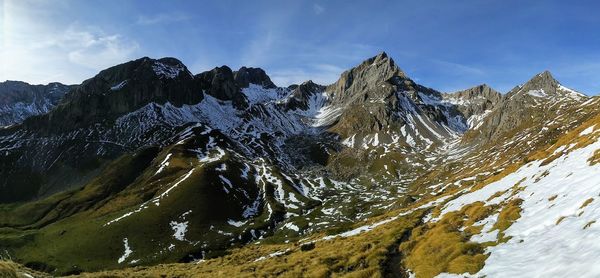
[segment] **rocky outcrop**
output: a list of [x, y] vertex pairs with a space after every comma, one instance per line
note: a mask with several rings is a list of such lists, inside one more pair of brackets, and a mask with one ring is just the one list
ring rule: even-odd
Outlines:
[[469, 128], [477, 127], [482, 121], [484, 117], [494, 109], [502, 99], [502, 95], [498, 92], [486, 84], [482, 84], [468, 89], [448, 94], [443, 94], [443, 99], [447, 102], [455, 105], [457, 110], [466, 118]]
[[64, 101], [48, 114], [28, 119], [25, 124], [31, 129], [58, 131], [73, 129], [95, 123], [99, 123], [112, 120], [124, 114], [135, 110], [151, 102], [160, 103], [169, 102], [177, 106], [184, 104], [192, 104], [200, 102], [203, 97], [201, 89], [196, 85], [193, 76], [179, 60], [172, 58], [164, 58], [156, 60], [146, 57], [115, 66], [102, 71], [92, 78], [85, 81], [76, 89], [66, 95]]
[[557, 110], [571, 106], [580, 104], [588, 99], [586, 96], [563, 86], [555, 79], [550, 72], [545, 71], [534, 76], [524, 84], [516, 87], [506, 94], [484, 120], [480, 129], [471, 130], [463, 139], [464, 143], [474, 143], [473, 140], [478, 141], [492, 142], [500, 137], [537, 124], [545, 120], [556, 116]]
[[271, 89], [276, 88], [276, 86], [262, 68], [242, 67], [237, 71], [233, 72], [233, 76], [238, 87], [243, 88], [247, 88], [250, 84], [254, 84], [262, 86], [264, 88]]
[[407, 137], [407, 140], [412, 141], [409, 137], [419, 134], [430, 138], [422, 140], [426, 142], [437, 142], [450, 135], [445, 125], [456, 132], [465, 132], [464, 121], [458, 111], [453, 107], [442, 103], [442, 97], [439, 92], [416, 83], [407, 76], [386, 53], [382, 52], [376, 56], [366, 60], [356, 67], [343, 73], [338, 81], [325, 89], [331, 96], [331, 104], [338, 107], [341, 112], [338, 121], [329, 129], [333, 132], [339, 134], [343, 137], [350, 136], [354, 134], [373, 134], [381, 131], [392, 132], [399, 132], [403, 125], [408, 125], [414, 134]]
[[239, 108], [244, 108], [248, 106], [247, 100], [241, 92], [240, 88], [237, 84], [232, 71], [229, 67], [225, 66], [216, 67], [212, 70], [201, 73], [195, 76], [196, 79], [202, 89], [208, 94], [220, 100], [227, 101], [232, 101], [235, 106]]
[[291, 110], [300, 109], [305, 110], [309, 108], [309, 102], [310, 98], [319, 93], [323, 93], [325, 90], [325, 86], [314, 83], [311, 79], [299, 85], [295, 85], [289, 95], [288, 101], [285, 104], [286, 110]]
[[6, 126], [20, 123], [29, 117], [46, 113], [58, 104], [67, 92], [76, 87], [57, 83], [50, 83], [46, 85], [33, 85], [19, 81], [8, 81], [0, 83], [0, 126]]
[[381, 52], [380, 54], [364, 61], [359, 65], [347, 71], [343, 72], [338, 80], [333, 84], [328, 86], [326, 90], [332, 93], [334, 101], [339, 103], [350, 101], [355, 98], [359, 98], [363, 97], [367, 94], [372, 97], [378, 97], [382, 90], [378, 88], [383, 82], [390, 83], [398, 83], [399, 79], [403, 79], [407, 77], [397, 66], [393, 60], [385, 52]]

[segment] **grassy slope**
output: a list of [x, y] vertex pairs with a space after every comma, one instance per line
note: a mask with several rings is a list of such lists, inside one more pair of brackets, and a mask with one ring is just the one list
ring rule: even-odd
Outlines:
[[[152, 277], [162, 274], [169, 276], [219, 276], [244, 274], [249, 277], [258, 274], [292, 276], [303, 274], [309, 276], [343, 276], [367, 277], [401, 272], [402, 268], [409, 267], [421, 277], [429, 277], [441, 272], [461, 273], [466, 272], [475, 272], [483, 266], [485, 255], [482, 251], [482, 246], [469, 242], [469, 237], [479, 231], [471, 223], [498, 211], [505, 219], [499, 229], [506, 229], [519, 214], [513, 203], [494, 208], [471, 207], [462, 209], [458, 214], [447, 215], [436, 224], [420, 224], [424, 212], [420, 210], [358, 236], [317, 242], [313, 250], [303, 251], [298, 244], [270, 244], [264, 243], [233, 250], [227, 255], [198, 264], [175, 264], [133, 268], [120, 271], [101, 272], [84, 276], [101, 277], [108, 275], [139, 277], [146, 275]], [[148, 215], [125, 221], [106, 232], [96, 232], [103, 224], [121, 214], [117, 208], [126, 208], [139, 200], [127, 200], [136, 194], [126, 194], [107, 203], [92, 212], [80, 213], [39, 230], [15, 231], [9, 228], [0, 230], [0, 242], [19, 249], [16, 257], [25, 257], [31, 262], [63, 266], [62, 273], [84, 269], [93, 270], [121, 267], [114, 260], [123, 254], [122, 235], [130, 235], [130, 242], [135, 254], [150, 252], [149, 246], [157, 244], [165, 246], [167, 242], [154, 242], [150, 244], [144, 239], [169, 237], [172, 232], [166, 224], [171, 218], [164, 217], [183, 213], [183, 211], [170, 211], [177, 208], [177, 203], [201, 204], [214, 201], [219, 194], [203, 188], [210, 186], [202, 175], [206, 169], [198, 169], [189, 180], [181, 185], [182, 191], [173, 191], [174, 196], [154, 211], [148, 211]], [[462, 163], [434, 170], [416, 181], [412, 192], [428, 193], [423, 185], [442, 182], [451, 183], [478, 173], [490, 173], [450, 188], [436, 196], [424, 195], [421, 204], [428, 200], [456, 194], [461, 188], [475, 190], [503, 177], [516, 169], [528, 160], [545, 158], [560, 146], [570, 143], [580, 131], [599, 121], [595, 118], [563, 136], [558, 132], [531, 145], [515, 144], [504, 147], [494, 146], [492, 150], [483, 148], [473, 153]], [[255, 262], [256, 258], [288, 249], [285, 255]], [[175, 177], [185, 173], [189, 166], [183, 161], [171, 170], [178, 173]], [[211, 217], [228, 216], [228, 212], [216, 212], [212, 211], [202, 219], [210, 222]], [[166, 256], [147, 262], [173, 261], [181, 258]], [[19, 225], [30, 225], [17, 217], [5, 221]], [[371, 221], [397, 215], [400, 211], [391, 211]], [[44, 202], [58, 202], [66, 196], [58, 195]], [[442, 203], [431, 208], [434, 215], [439, 209]], [[439, 256], [439, 248], [448, 252], [445, 256]], [[578, 126], [580, 122], [564, 124], [569, 127]], [[453, 244], [439, 243], [440, 237]], [[527, 128], [540, 130], [542, 126], [532, 126]], [[144, 191], [134, 185], [130, 190]], [[502, 157], [497, 158], [496, 152], [502, 152]], [[211, 242], [219, 238], [204, 238]], [[201, 206], [193, 210], [207, 210]], [[136, 227], [138, 231], [132, 232], [131, 227]], [[45, 204], [36, 204], [43, 209]], [[471, 228], [462, 231], [466, 225]], [[81, 235], [95, 235], [88, 238]], [[37, 209], [29, 209], [40, 214]], [[5, 210], [12, 211], [14, 206]], [[427, 262], [436, 262], [434, 266]], [[595, 108], [587, 108], [593, 112]]]
[[[474, 203], [463, 207], [460, 211], [443, 215], [439, 221], [430, 223], [419, 223], [423, 214], [418, 212], [381, 226], [372, 231], [348, 238], [339, 238], [332, 241], [318, 241], [312, 251], [302, 251], [298, 244], [274, 245], [260, 244], [247, 246], [235, 251], [230, 255], [197, 264], [160, 265], [148, 268], [135, 268], [118, 271], [88, 274], [84, 277], [102, 277], [106, 275], [128, 276], [132, 277], [143, 276], [154, 277], [160, 275], [188, 277], [221, 276], [232, 275], [241, 276], [331, 276], [368, 277], [390, 274], [409, 268], [419, 277], [432, 277], [442, 272], [461, 274], [466, 272], [475, 273], [484, 266], [486, 257], [485, 247], [502, 243], [508, 240], [503, 233], [520, 215], [520, 199], [513, 199], [493, 206], [485, 206], [481, 203]], [[484, 148], [471, 154], [472, 159], [465, 159], [463, 163], [436, 170], [422, 177], [417, 183], [428, 184], [442, 180], [451, 183], [474, 174], [488, 172], [472, 181], [458, 183], [457, 187], [450, 187], [437, 197], [425, 197], [419, 204], [432, 199], [448, 196], [447, 200], [431, 206], [431, 217], [438, 217], [442, 205], [457, 196], [460, 190], [475, 190], [500, 179], [513, 172], [528, 161], [553, 159], [552, 153], [560, 147], [574, 143], [577, 149], [598, 138], [577, 135], [588, 127], [600, 124], [600, 116], [590, 117], [581, 117], [578, 121], [566, 123], [562, 132], [553, 132], [541, 140], [535, 140], [527, 146], [515, 144], [493, 148], [504, 154], [500, 157]], [[499, 231], [496, 241], [482, 243], [471, 242], [468, 238], [479, 233], [482, 227], [475, 224], [479, 220], [497, 214], [497, 221], [493, 228]], [[257, 258], [273, 252], [290, 249], [283, 255], [257, 262], [252, 261]], [[597, 114], [595, 102], [584, 108], [587, 115]], [[511, 190], [512, 196], [521, 190], [518, 183]], [[384, 218], [399, 213], [394, 211], [380, 217]], [[526, 128], [541, 130], [543, 126], [539, 125]], [[401, 259], [394, 259], [394, 254], [401, 254]], [[398, 248], [399, 253], [394, 252], [391, 248]], [[507, 192], [497, 192], [495, 197]], [[364, 258], [379, 258], [372, 261]], [[388, 262], [394, 262], [391, 269]], [[507, 136], [505, 142], [511, 139]]]

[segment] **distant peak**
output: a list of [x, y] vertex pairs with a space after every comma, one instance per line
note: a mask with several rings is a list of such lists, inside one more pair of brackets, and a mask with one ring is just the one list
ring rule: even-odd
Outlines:
[[375, 56], [380, 59], [384, 59], [388, 58], [388, 54], [384, 51], [380, 52], [380, 53]]
[[182, 63], [179, 59], [172, 57], [164, 57], [157, 60], [159, 62], [171, 65], [177, 65], [184, 66], [183, 61]]
[[501, 94], [487, 84], [484, 83], [479, 85], [463, 90], [448, 94], [446, 95], [452, 96], [458, 98], [470, 99], [471, 98], [483, 97], [487, 99], [499, 100], [501, 98]]
[[545, 70], [537, 75], [540, 77], [549, 78], [554, 78], [550, 71], [546, 70]]
[[383, 65], [387, 66], [387, 67], [396, 69], [401, 72], [401, 71], [397, 66], [392, 58], [388, 56], [389, 55], [385, 52], [380, 52], [380, 53], [362, 62], [358, 67], [362, 65], [372, 65], [376, 64]]
[[272, 82], [270, 78], [263, 69], [259, 68], [247, 67], [243, 66], [237, 71], [233, 72], [234, 78], [237, 84], [241, 88], [245, 88], [252, 84], [260, 85], [264, 88], [276, 88], [276, 85]]
[[552, 97], [551, 99], [555, 99], [554, 97], [559, 96], [561, 100], [565, 97], [570, 99], [579, 100], [585, 99], [585, 95], [561, 85], [548, 70], [546, 70], [535, 75], [528, 81], [522, 85], [516, 87], [508, 93], [509, 98], [515, 95], [526, 95], [538, 98], [547, 97]]
[[553, 76], [548, 70], [546, 70], [540, 73], [539, 73], [534, 76], [522, 86], [523, 88], [528, 89], [547, 89], [552, 87], [554, 88], [556, 87], [560, 84]]
[[311, 80], [309, 80], [304, 82], [295, 88], [295, 90], [312, 92], [324, 90], [324, 86], [315, 83]]
[[304, 82], [300, 85], [305, 85], [309, 86], [312, 85], [318, 85], [311, 80], [308, 80]]
[[393, 59], [388, 56], [384, 51], [374, 56], [365, 60], [357, 66], [350, 69], [341, 74], [340, 79], [335, 83], [331, 85], [335, 90], [344, 91], [350, 88], [354, 84], [358, 83], [361, 88], [373, 87], [382, 82], [386, 82], [399, 77], [406, 78], [406, 76], [395, 63]]

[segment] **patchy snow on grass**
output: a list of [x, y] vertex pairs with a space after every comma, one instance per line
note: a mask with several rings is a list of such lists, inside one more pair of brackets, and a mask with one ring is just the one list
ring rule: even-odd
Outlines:
[[185, 236], [188, 227], [189, 221], [181, 222], [171, 221], [169, 224], [174, 232], [173, 237], [178, 240], [181, 241], [185, 241]]
[[298, 232], [300, 231], [300, 228], [298, 226], [291, 222], [287, 223], [282, 227], [284, 228], [292, 230]]
[[[490, 255], [483, 268], [476, 276], [499, 277], [600, 277], [600, 240], [600, 225], [596, 225], [594, 221], [600, 220], [600, 165], [590, 166], [587, 160], [600, 148], [600, 142], [596, 142], [583, 148], [574, 150], [542, 166], [540, 161], [531, 162], [500, 180], [490, 184], [479, 190], [465, 194], [449, 202], [443, 210], [442, 214], [461, 209], [464, 205], [479, 201], [489, 203], [499, 203], [510, 198], [519, 198], [523, 200], [521, 216], [504, 233], [510, 238], [509, 242], [486, 248]], [[513, 196], [506, 194], [488, 201], [493, 194], [506, 190], [511, 190], [517, 183], [522, 189]], [[477, 241], [489, 240], [493, 235], [483, 235], [473, 238]]]
[[278, 251], [270, 254], [269, 255], [260, 257], [253, 261], [256, 262], [269, 258], [282, 256], [290, 250], [289, 248], [287, 249], [282, 251]]
[[121, 220], [148, 208], [152, 202], [155, 206], [160, 206], [160, 200], [165, 197], [167, 197], [170, 191], [171, 191], [188, 178], [190, 177], [194, 170], [193, 168], [188, 172], [169, 188], [160, 195], [155, 197], [150, 200], [143, 203], [137, 208], [134, 210], [126, 213], [110, 221], [102, 226], [107, 226], [120, 221]]
[[172, 153], [169, 153], [164, 160], [160, 163], [160, 167], [159, 168], [155, 174], [155, 175], [161, 173], [165, 168], [169, 166], [170, 163], [169, 160], [172, 155]]
[[589, 127], [582, 131], [579, 135], [580, 136], [582, 136], [590, 134], [594, 131], [595, 125], [593, 125]]
[[226, 222], [230, 225], [236, 227], [240, 227], [246, 224], [249, 221], [236, 221], [234, 220], [230, 219]]
[[219, 175], [220, 180], [227, 186], [225, 186], [223, 188], [226, 193], [229, 193], [231, 188], [232, 191], [233, 189], [233, 185], [230, 180], [223, 176], [224, 175]]
[[123, 240], [124, 248], [124, 254], [118, 259], [118, 263], [120, 264], [124, 262], [133, 252], [130, 247], [128, 242], [128, 238], [124, 238]]
[[168, 196], [168, 194], [180, 184], [188, 178], [189, 178], [194, 171], [194, 169], [192, 168], [183, 176], [175, 183], [173, 185], [158, 196], [152, 199], [152, 202], [157, 206], [161, 205], [160, 204], [160, 200], [163, 198]]
[[498, 234], [498, 230], [496, 229], [492, 230], [493, 226], [497, 220], [498, 214], [493, 214], [480, 221], [474, 224], [477, 226], [484, 225], [480, 233], [474, 235], [469, 239], [472, 241], [481, 243], [488, 242], [492, 242], [496, 241]]

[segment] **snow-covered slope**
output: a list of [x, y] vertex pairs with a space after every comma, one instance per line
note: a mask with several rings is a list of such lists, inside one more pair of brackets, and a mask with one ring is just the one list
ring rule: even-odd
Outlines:
[[20, 123], [25, 119], [32, 116], [48, 113], [54, 107], [58, 104], [63, 97], [74, 86], [69, 86], [58, 83], [51, 83], [47, 85], [31, 85], [24, 82], [12, 81], [0, 82], [0, 127], [12, 125]]

